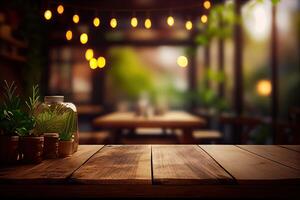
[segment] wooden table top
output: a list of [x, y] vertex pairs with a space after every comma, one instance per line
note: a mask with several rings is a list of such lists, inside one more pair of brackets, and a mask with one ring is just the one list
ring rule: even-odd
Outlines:
[[60, 159], [46, 160], [37, 165], [22, 165], [11, 167], [0, 168], [0, 192], [3, 197], [135, 197], [248, 197], [300, 197], [300, 145], [285, 146], [265, 145], [145, 145], [80, 145], [78, 151], [71, 157]]
[[206, 123], [204, 119], [193, 115], [183, 111], [170, 111], [163, 115], [155, 115], [148, 117], [141, 116], [137, 116], [134, 112], [116, 112], [106, 115], [98, 117], [94, 120], [94, 124], [103, 127], [108, 127], [112, 128], [117, 127], [157, 127], [178, 128], [182, 128], [186, 127], [193, 128], [197, 128], [202, 127]]

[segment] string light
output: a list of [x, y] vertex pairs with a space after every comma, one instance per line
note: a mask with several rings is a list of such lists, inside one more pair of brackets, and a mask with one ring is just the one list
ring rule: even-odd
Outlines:
[[203, 3], [204, 8], [209, 9], [211, 6], [210, 0], [209, 2], [208, 0]]
[[51, 10], [47, 10], [44, 12], [44, 16], [46, 20], [50, 20], [52, 18], [52, 14]]
[[187, 30], [191, 30], [193, 27], [193, 25], [191, 21], [189, 19], [185, 24], [185, 26]]
[[93, 24], [96, 28], [97, 27], [100, 25], [100, 19], [97, 17], [96, 16], [93, 20]]
[[201, 22], [205, 24], [208, 20], [208, 17], [206, 15], [202, 15], [201, 18]]
[[73, 35], [72, 31], [71, 30], [67, 30], [66, 35], [65, 35], [67, 40], [70, 41], [72, 39]]
[[58, 14], [63, 14], [64, 10], [64, 9], [63, 5], [58, 5], [57, 10]]
[[88, 61], [92, 59], [94, 55], [93, 49], [87, 49], [85, 53], [85, 57], [87, 61], [88, 59]]
[[86, 33], [82, 33], [80, 36], [80, 41], [82, 44], [86, 44], [88, 41], [88, 35]]
[[79, 15], [75, 14], [74, 16], [73, 14], [73, 22], [77, 24], [78, 22], [79, 24], [80, 19]]
[[167, 19], [167, 23], [169, 26], [173, 26], [174, 24], [174, 18], [171, 16], [170, 15]]
[[106, 63], [106, 61], [104, 57], [100, 56], [97, 60], [98, 67], [101, 68], [105, 67]]
[[89, 61], [89, 65], [91, 69], [96, 69], [97, 67], [97, 60], [95, 58], [91, 58]]
[[151, 21], [148, 17], [145, 21], [144, 25], [146, 29], [150, 29], [152, 25]]
[[272, 85], [270, 81], [268, 80], [260, 80], [259, 82], [258, 80], [256, 87], [257, 93], [261, 96], [269, 96], [271, 94], [272, 90]]
[[116, 28], [117, 26], [117, 19], [116, 18], [112, 18], [110, 21], [110, 25], [112, 28]]
[[134, 18], [131, 18], [131, 26], [135, 28], [136, 26], [137, 28], [138, 22], [138, 21], [136, 17], [132, 17]]
[[188, 59], [184, 56], [179, 56], [177, 59], [177, 64], [181, 67], [183, 68], [187, 66], [188, 64]]

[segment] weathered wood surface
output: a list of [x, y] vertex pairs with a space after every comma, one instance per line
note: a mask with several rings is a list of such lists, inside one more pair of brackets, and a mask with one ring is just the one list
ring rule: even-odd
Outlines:
[[152, 148], [153, 177], [153, 182], [156, 184], [222, 184], [220, 183], [227, 184], [233, 183], [232, 177], [228, 174], [206, 153], [196, 145], [153, 145]]
[[0, 168], [0, 183], [6, 183], [10, 182], [23, 184], [21, 183], [57, 183], [66, 182], [70, 175], [88, 160], [89, 158], [103, 147], [103, 145], [80, 145], [78, 151], [70, 157], [64, 158], [44, 160], [42, 163], [35, 165], [29, 164], [31, 165], [23, 165], [12, 167]]
[[291, 168], [270, 160], [249, 152], [238, 147], [230, 145], [200, 145], [200, 147], [213, 157], [219, 164], [237, 180], [238, 184], [300, 184], [300, 171]]
[[284, 148], [280, 146], [270, 145], [238, 145], [238, 147], [239, 147], [255, 154], [287, 166], [295, 169], [300, 170], [300, 152], [298, 152]]
[[132, 112], [117, 112], [102, 116], [99, 117], [94, 120], [94, 124], [102, 127], [117, 128], [125, 128], [129, 127], [133, 128], [142, 127], [156, 127], [179, 128], [197, 128], [202, 126], [206, 123], [204, 119], [190, 114], [186, 112], [176, 111], [168, 112], [166, 114], [157, 116], [158, 115], [148, 117], [138, 116]]
[[74, 173], [71, 179], [76, 182], [88, 184], [152, 184], [151, 171], [151, 145], [107, 145], [96, 154], [86, 163]]
[[279, 145], [285, 148], [299, 152], [300, 152], [300, 145]]

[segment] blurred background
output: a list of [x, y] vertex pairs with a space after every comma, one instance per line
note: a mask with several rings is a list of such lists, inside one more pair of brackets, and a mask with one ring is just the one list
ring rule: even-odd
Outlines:
[[[153, 108], [161, 106], [169, 110], [183, 110], [208, 120], [201, 134], [194, 134], [195, 140], [199, 139], [199, 143], [245, 143], [250, 144], [299, 143], [300, 89], [299, 41], [300, 33], [299, 12], [300, 4], [298, 0], [179, 0], [91, 0], [87, 1], [73, 0], [41, 1], [5, 0], [0, 2], [0, 80], [16, 81], [21, 96], [27, 96], [33, 84], [39, 83], [42, 95], [64, 95], [65, 100], [77, 104], [82, 143], [109, 143], [109, 132], [102, 128], [94, 126], [93, 118], [117, 111], [133, 111], [140, 100], [146, 99]], [[123, 143], [178, 143], [175, 133], [166, 134], [152, 129], [140, 132], [136, 131], [135, 137], [124, 137]], [[136, 18], [138, 22], [136, 28], [132, 18]], [[79, 23], [74, 19], [74, 15], [78, 15]], [[170, 15], [176, 23], [171, 24]]]

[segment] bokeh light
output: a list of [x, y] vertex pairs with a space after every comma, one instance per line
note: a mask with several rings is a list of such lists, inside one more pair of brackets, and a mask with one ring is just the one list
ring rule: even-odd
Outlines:
[[88, 59], [88, 61], [92, 59], [94, 56], [94, 54], [93, 49], [87, 49], [85, 53], [85, 57], [87, 61]]
[[88, 35], [86, 33], [82, 33], [80, 36], [80, 41], [82, 44], [86, 44], [88, 41]]
[[97, 60], [98, 67], [101, 68], [105, 67], [106, 63], [106, 61], [104, 57], [100, 56]]
[[269, 96], [271, 94], [272, 90], [272, 85], [270, 81], [271, 80], [260, 80], [259, 82], [258, 80], [256, 87], [257, 93], [261, 96]]
[[171, 16], [170, 15], [167, 19], [167, 23], [169, 26], [173, 26], [175, 21], [174, 22], [174, 18]]
[[73, 14], [73, 22], [75, 23], [79, 23], [80, 19], [79, 15], [75, 14], [74, 16]]
[[66, 35], [65, 35], [67, 40], [69, 41], [72, 40], [73, 36], [73, 34], [71, 30], [67, 30]]
[[201, 18], [201, 22], [205, 24], [206, 22], [207, 24], [208, 19], [207, 15], [202, 15]]
[[58, 14], [63, 14], [64, 10], [64, 9], [63, 5], [58, 5], [57, 10]]
[[185, 26], [187, 30], [191, 30], [193, 26], [192, 22], [191, 21], [187, 21], [185, 25]]
[[50, 20], [52, 17], [52, 12], [50, 10], [46, 10], [44, 13], [44, 16], [46, 20]]
[[93, 20], [93, 24], [96, 28], [97, 27], [100, 25], [100, 19], [97, 17], [96, 16]]
[[131, 26], [135, 28], [136, 26], [137, 28], [138, 22], [138, 21], [136, 17], [132, 17], [134, 18], [131, 18]]
[[117, 26], [117, 19], [116, 18], [112, 18], [110, 21], [110, 25], [112, 28], [116, 28]]
[[211, 6], [211, 2], [207, 0], [203, 3], [204, 8], [209, 9]]
[[183, 56], [179, 56], [177, 59], [177, 64], [181, 67], [186, 67], [188, 65], [188, 61], [187, 57]]
[[152, 23], [150, 19], [148, 18], [146, 19], [144, 24], [146, 29], [150, 29], [152, 25]]
[[96, 69], [97, 67], [97, 59], [93, 58], [89, 60], [89, 65], [91, 69]]

